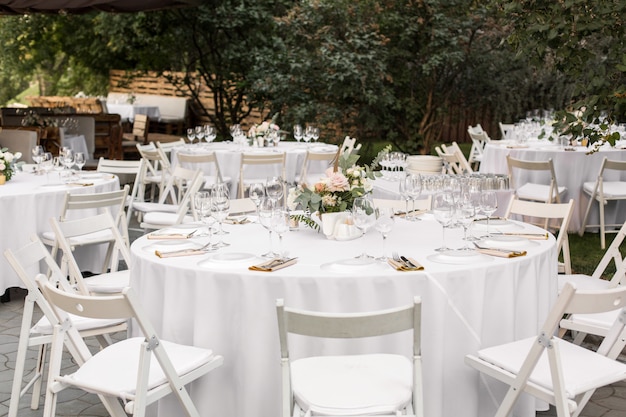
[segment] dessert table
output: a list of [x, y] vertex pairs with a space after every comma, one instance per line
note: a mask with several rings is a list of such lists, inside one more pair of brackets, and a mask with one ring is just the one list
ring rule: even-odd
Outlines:
[[[85, 172], [81, 179], [74, 181], [72, 185], [67, 185], [59, 183], [59, 175], [53, 172], [49, 173], [49, 182], [46, 175], [36, 175], [32, 173], [16, 172], [11, 180], [4, 185], [0, 186], [0, 217], [2, 221], [2, 233], [0, 239], [0, 294], [5, 292], [10, 287], [24, 287], [22, 283], [9, 264], [3, 254], [6, 249], [17, 249], [29, 243], [31, 235], [40, 235], [45, 231], [51, 230], [49, 218], [61, 215], [66, 192], [81, 194], [112, 191], [119, 189], [120, 185], [117, 177], [110, 174], [90, 173]], [[95, 271], [102, 266], [104, 251], [98, 248], [77, 248], [75, 255], [81, 269]], [[80, 214], [71, 212], [69, 219]], [[86, 209], [82, 215], [89, 215], [90, 211]]]
[[[604, 157], [614, 160], [626, 160], [626, 149], [606, 147], [601, 148], [598, 152], [587, 154], [587, 148], [578, 146], [565, 149], [546, 140], [532, 140], [523, 145], [516, 144], [514, 141], [492, 141], [486, 144], [480, 168], [480, 173], [507, 174], [506, 154], [514, 158], [531, 161], [547, 161], [550, 157], [553, 162], [558, 185], [567, 187], [567, 191], [561, 201], [575, 200], [575, 206], [569, 229], [572, 233], [579, 231], [588, 202], [588, 197], [583, 195], [582, 188], [583, 182], [595, 182]], [[606, 224], [626, 222], [626, 202], [613, 202], [605, 208]], [[587, 224], [599, 224], [599, 215], [596, 203], [592, 208]], [[616, 172], [608, 172], [604, 178], [612, 181], [619, 180], [626, 181], [626, 174], [622, 174], [621, 179]], [[544, 179], [536, 173], [521, 176], [520, 181], [540, 181]]]
[[[373, 230], [355, 240], [346, 241], [328, 240], [321, 234], [303, 225], [283, 237], [289, 256], [299, 257], [296, 264], [273, 272], [250, 271], [248, 267], [263, 262], [259, 255], [268, 249], [268, 232], [257, 223], [225, 225], [227, 248], [201, 255], [159, 258], [154, 252], [199, 247], [208, 239], [157, 240], [141, 237], [132, 244], [131, 284], [160, 336], [165, 340], [211, 348], [225, 358], [224, 365], [191, 385], [191, 394], [202, 415], [253, 415], [263, 417], [279, 417], [281, 406], [280, 360], [275, 300], [284, 297], [286, 306], [332, 312], [352, 312], [378, 310], [410, 304], [415, 294], [422, 297], [422, 345], [425, 415], [448, 417], [480, 417], [494, 415], [502, 386], [497, 382], [484, 379], [464, 363], [464, 356], [485, 347], [535, 335], [557, 295], [557, 270], [555, 241], [552, 235], [544, 240], [492, 238], [508, 248], [527, 251], [526, 256], [511, 258], [494, 257], [471, 251], [439, 253], [433, 249], [441, 244], [442, 228], [429, 214], [423, 214], [422, 221], [410, 222], [397, 217], [386, 248], [415, 259], [426, 268], [422, 271], [401, 272], [380, 261], [354, 259], [364, 251], [376, 256], [381, 254], [381, 236]], [[291, 351], [293, 357], [314, 353], [357, 353], [375, 349], [410, 355], [410, 334], [401, 334], [383, 342], [368, 340], [356, 341], [356, 347], [348, 347], [345, 341], [294, 341]], [[176, 400], [168, 397], [150, 410], [149, 415], [167, 416], [181, 415]], [[448, 247], [464, 246], [461, 229], [451, 229], [446, 232]], [[522, 232], [542, 230], [519, 222], [506, 222], [497, 227]], [[526, 399], [523, 417], [534, 417], [535, 401]], [[178, 226], [183, 231], [196, 230], [198, 225]], [[475, 233], [484, 234], [484, 224], [477, 224]]]
[[[173, 168], [178, 163], [176, 154], [180, 152], [198, 154], [215, 152], [222, 176], [231, 178], [231, 195], [236, 195], [237, 191], [242, 153], [278, 153], [282, 152], [286, 153], [285, 170], [285, 180], [289, 183], [295, 183], [299, 178], [307, 149], [320, 151], [336, 152], [338, 148], [336, 145], [320, 143], [288, 142], [279, 142], [278, 146], [261, 148], [241, 145], [229, 141], [219, 142], [188, 144], [173, 148], [171, 155]], [[264, 178], [280, 174], [271, 167], [255, 166], [249, 166], [246, 174], [253, 178]], [[321, 177], [326, 167], [318, 161], [313, 161], [308, 169], [308, 173], [319, 172]]]

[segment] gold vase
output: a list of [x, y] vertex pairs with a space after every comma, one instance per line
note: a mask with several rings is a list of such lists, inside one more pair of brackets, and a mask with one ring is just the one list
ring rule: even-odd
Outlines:
[[0, 185], [4, 185], [6, 182], [6, 176], [4, 174], [0, 174]]

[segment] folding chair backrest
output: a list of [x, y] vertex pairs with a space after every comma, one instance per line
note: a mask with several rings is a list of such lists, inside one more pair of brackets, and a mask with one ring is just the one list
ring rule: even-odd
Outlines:
[[136, 140], [143, 144], [147, 142], [148, 133], [149, 129], [149, 119], [147, 115], [141, 114], [135, 114], [132, 127], [132, 134]]
[[346, 153], [350, 153], [353, 151], [355, 143], [356, 143], [356, 138], [351, 138], [348, 136], [346, 136], [340, 148], [340, 154]]
[[173, 148], [186, 144], [184, 138], [179, 138], [181, 139], [169, 142], [163, 142], [157, 141], [156, 144], [157, 148], [161, 149], [165, 154], [169, 154]]
[[467, 159], [465, 157], [462, 151], [456, 141], [454, 141], [449, 145], [442, 144], [443, 151], [447, 154], [451, 154], [455, 155], [457, 164], [461, 172], [459, 173], [471, 174], [473, 170]]
[[443, 161], [443, 165], [444, 173], [450, 175], [459, 175], [463, 172], [461, 167], [457, 156], [453, 153], [448, 153], [440, 147], [438, 145], [435, 149], [438, 155]]
[[206, 175], [210, 175], [215, 176], [218, 182], [223, 182], [222, 176], [218, 161], [214, 152], [207, 152], [192, 154], [182, 152], [178, 152], [176, 155], [180, 166], [196, 170], [201, 170]]
[[514, 124], [507, 124], [500, 122], [499, 121], [499, 126], [501, 134], [501, 139], [508, 139], [512, 132], [515, 126]]
[[626, 276], [626, 257], [620, 252], [620, 247], [626, 236], [626, 221], [617, 233], [612, 242], [605, 252], [595, 269], [592, 275], [592, 278], [600, 279], [610, 264], [613, 262], [616, 270], [610, 280], [612, 286], [620, 285]]
[[[239, 181], [239, 198], [243, 198], [244, 196], [246, 180], [245, 175], [245, 170], [247, 166], [257, 166], [266, 165], [270, 166], [273, 165], [278, 168], [279, 176], [285, 180], [285, 165], [286, 157], [285, 153], [247, 153], [243, 152], [241, 158]], [[264, 175], [263, 178], [265, 178], [273, 175]]]
[[511, 183], [511, 188], [515, 189], [520, 186], [518, 179], [519, 170], [537, 171], [536, 172], [544, 171], [546, 177], [549, 178], [549, 182], [550, 192], [549, 190], [550, 201], [560, 202], [560, 198], [558, 190], [558, 185], [554, 168], [553, 162], [551, 158], [546, 161], [526, 161], [513, 158], [509, 155], [506, 155], [507, 160], [508, 172]]
[[145, 191], [145, 185], [143, 184], [142, 177], [145, 173], [145, 165], [146, 161], [143, 158], [139, 160], [110, 160], [101, 157], [98, 164], [97, 171], [109, 173], [121, 176], [132, 176], [132, 183], [133, 185], [127, 200], [127, 208], [126, 212], [127, 226], [130, 222], [132, 213], [132, 206], [135, 201], [144, 201]]
[[300, 177], [300, 183], [307, 182], [307, 176], [309, 173], [309, 167], [312, 162], [327, 163], [326, 168], [331, 167], [337, 159], [339, 155], [340, 151], [334, 152], [319, 152], [308, 150], [307, 151], [302, 167]]

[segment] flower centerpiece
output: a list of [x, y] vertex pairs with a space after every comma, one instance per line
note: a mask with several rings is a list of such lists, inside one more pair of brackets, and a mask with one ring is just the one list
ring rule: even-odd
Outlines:
[[276, 143], [275, 136], [280, 135], [280, 128], [275, 122], [278, 113], [276, 113], [271, 120], [264, 121], [260, 124], [256, 124], [251, 127], [248, 131], [248, 137], [252, 142], [252, 144], [256, 143], [259, 147], [267, 146], [271, 143]]
[[0, 151], [0, 175], [4, 177], [4, 180], [0, 180], [1, 181], [8, 181], [12, 178], [14, 166], [16, 161], [22, 156], [21, 152], [12, 153], [8, 151], [8, 148], [2, 148]]

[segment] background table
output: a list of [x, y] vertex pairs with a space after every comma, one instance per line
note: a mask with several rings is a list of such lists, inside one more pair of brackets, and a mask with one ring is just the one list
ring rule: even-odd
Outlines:
[[[211, 348], [226, 358], [223, 366], [191, 386], [192, 395], [202, 415], [274, 417], [280, 415], [280, 362], [275, 300], [284, 297], [286, 306], [333, 312], [369, 311], [410, 304], [414, 295], [421, 295], [423, 303], [422, 347], [423, 351], [425, 414], [444, 417], [473, 417], [494, 415], [497, 405], [488, 392], [497, 389], [498, 383], [480, 378], [478, 373], [464, 364], [464, 355], [484, 347], [535, 335], [557, 294], [555, 238], [528, 243], [528, 256], [509, 259], [487, 257], [485, 261], [454, 265], [431, 262], [428, 257], [441, 242], [441, 228], [433, 219], [413, 223], [398, 218], [388, 240], [388, 249], [416, 258], [427, 268], [422, 272], [397, 272], [384, 263], [353, 267], [330, 262], [354, 257], [364, 250], [380, 256], [381, 236], [373, 230], [355, 241], [332, 241], [308, 228], [287, 233], [284, 239], [290, 254], [300, 258], [296, 265], [271, 273], [249, 271], [247, 267], [261, 260], [248, 259], [237, 262], [219, 261], [222, 254], [259, 254], [267, 250], [267, 232], [258, 224], [224, 226], [229, 233], [224, 239], [232, 245], [214, 254], [162, 259], [154, 255], [157, 240], [137, 239], [132, 246], [131, 283], [162, 339]], [[315, 352], [329, 354], [348, 351], [343, 342], [305, 343], [296, 341], [291, 350], [294, 357]], [[386, 343], [360, 342], [353, 353], [375, 348], [410, 355], [410, 334], [403, 334]], [[158, 416], [180, 415], [175, 399], [167, 399], [159, 403]], [[449, 246], [458, 247], [463, 244], [460, 229], [453, 229], [447, 233]]]
[[[337, 146], [321, 143], [314, 143], [308, 144], [301, 142], [279, 142], [278, 147], [266, 147], [262, 148], [243, 146], [229, 142], [212, 142], [214, 143], [189, 144], [174, 148], [172, 152], [172, 166], [176, 166], [178, 162], [176, 154], [179, 152], [200, 154], [208, 152], [215, 152], [222, 175], [231, 178], [231, 195], [237, 195], [241, 158], [242, 153], [268, 153], [282, 152], [286, 153], [285, 172], [285, 180], [291, 184], [296, 182], [299, 178], [307, 149], [319, 151], [337, 151]], [[254, 166], [248, 166], [246, 171], [248, 176], [252, 178], [263, 178], [281, 174], [270, 167]], [[325, 167], [317, 160], [309, 166], [308, 173], [319, 172], [321, 177]]]
[[[67, 192], [83, 194], [118, 190], [120, 186], [118, 178], [109, 174], [96, 179], [92, 178], [86, 179], [93, 186], [85, 186], [49, 185], [45, 174], [38, 176], [31, 173], [17, 172], [12, 179], [0, 188], [0, 217], [2, 224], [2, 232], [0, 239], [0, 295], [9, 287], [25, 287], [7, 261], [3, 254], [6, 249], [18, 249], [29, 243], [31, 235], [40, 235], [45, 231], [51, 230], [49, 218], [61, 215], [65, 195]], [[77, 248], [75, 255], [81, 269], [95, 271], [101, 268], [103, 260], [103, 251], [95, 248]], [[58, 182], [58, 174], [50, 173], [50, 184]], [[79, 213], [73, 213], [69, 218], [75, 218]], [[90, 211], [86, 209], [83, 215], [89, 215]]]
[[[614, 160], [626, 160], [626, 149], [604, 148], [595, 153], [586, 155], [587, 148], [576, 147], [574, 151], [567, 151], [546, 141], [529, 141], [527, 147], [519, 147], [507, 141], [492, 141], [486, 145], [480, 167], [480, 173], [508, 174], [506, 159], [506, 154], [514, 158], [531, 161], [547, 161], [550, 157], [553, 161], [558, 185], [567, 187], [567, 191], [562, 198], [563, 203], [573, 198], [575, 202], [574, 212], [568, 229], [572, 232], [578, 232], [588, 203], [587, 195], [583, 196], [582, 188], [583, 182], [595, 182], [604, 157]], [[626, 202], [612, 202], [605, 208], [606, 224], [623, 223], [626, 219]], [[549, 181], [549, 177], [540, 174], [524, 173], [518, 180], [518, 184], [522, 184], [526, 181]], [[600, 220], [596, 203], [590, 213], [587, 224], [598, 224]], [[613, 180], [621, 179], [626, 182], [626, 174], [608, 173], [604, 179]]]
[[150, 120], [159, 120], [161, 116], [159, 107], [157, 106], [140, 105], [112, 103], [107, 102], [106, 106], [109, 113], [119, 114], [122, 120], [128, 120], [132, 123], [135, 114], [144, 114], [148, 116]]

